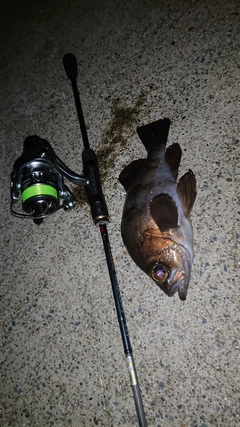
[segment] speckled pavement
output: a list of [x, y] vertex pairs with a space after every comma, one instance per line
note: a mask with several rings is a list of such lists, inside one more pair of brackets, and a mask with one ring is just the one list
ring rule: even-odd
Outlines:
[[[25, 1], [3, 1], [0, 15], [1, 147], [1, 311], [1, 336], [0, 425], [4, 427], [37, 426], [43, 427], [138, 426], [137, 419], [99, 230], [93, 225], [88, 205], [76, 187], [77, 207], [71, 212], [57, 212], [38, 226], [31, 221], [10, 216], [9, 184], [13, 163], [21, 155], [23, 141], [27, 135], [36, 134], [49, 141], [60, 158], [73, 170], [82, 173], [81, 155], [82, 143], [71, 88], [62, 66], [62, 56], [71, 51], [77, 56], [80, 76], [78, 82], [91, 146], [99, 157], [104, 191], [111, 217], [108, 229], [148, 423], [149, 427], [234, 427], [240, 425], [240, 352], [239, 225], [240, 203], [239, 178], [240, 170], [239, 125], [240, 53], [240, 5], [238, 0], [178, 1], [54, 0], [49, 2], [29, 0]], [[179, 176], [191, 168], [197, 177], [197, 199], [192, 212], [195, 257], [187, 300], [183, 302], [176, 296], [169, 298], [132, 262], [121, 240], [120, 225], [125, 193], [117, 179], [122, 167], [146, 153], [136, 134], [136, 126], [168, 116], [172, 121], [168, 143], [178, 142], [184, 151]]]

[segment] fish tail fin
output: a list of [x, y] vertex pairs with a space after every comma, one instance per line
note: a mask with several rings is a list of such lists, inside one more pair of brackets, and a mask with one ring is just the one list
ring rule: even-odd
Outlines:
[[170, 124], [170, 119], [166, 118], [165, 118], [137, 128], [137, 133], [145, 147], [147, 151], [158, 147], [162, 144], [165, 149], [165, 147], [167, 141]]

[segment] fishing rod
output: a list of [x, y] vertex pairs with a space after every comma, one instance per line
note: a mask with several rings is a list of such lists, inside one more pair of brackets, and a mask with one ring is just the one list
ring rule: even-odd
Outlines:
[[126, 358], [126, 362], [135, 403], [139, 426], [143, 427], [147, 426], [139, 383], [135, 366], [131, 344], [125, 316], [118, 282], [111, 250], [106, 223], [109, 219], [107, 207], [102, 190], [98, 165], [97, 158], [93, 150], [90, 149], [80, 98], [76, 79], [78, 74], [76, 57], [73, 54], [69, 53], [64, 55], [63, 60], [63, 64], [67, 75], [71, 82], [79, 121], [84, 147], [82, 155], [84, 176], [88, 178], [96, 189], [97, 198], [93, 197], [87, 192], [88, 201], [90, 206], [94, 223], [99, 226], [104, 248], [114, 298], [121, 335]]
[[134, 361], [133, 354], [119, 287], [114, 264], [106, 225], [109, 221], [108, 210], [102, 190], [98, 162], [95, 152], [90, 147], [83, 113], [77, 83], [78, 70], [75, 55], [68, 53], [63, 56], [64, 69], [71, 82], [75, 101], [84, 148], [82, 152], [83, 175], [79, 175], [67, 167], [56, 154], [48, 141], [36, 135], [29, 136], [24, 141], [23, 154], [15, 161], [11, 175], [11, 198], [10, 211], [14, 216], [33, 220], [39, 226], [44, 218], [61, 209], [67, 211], [73, 209], [76, 203], [73, 195], [64, 182], [64, 178], [76, 185], [84, 187], [90, 207], [94, 224], [99, 226], [106, 258], [118, 319], [130, 381], [136, 409], [139, 426], [146, 427], [147, 423], [144, 411], [140, 388]]

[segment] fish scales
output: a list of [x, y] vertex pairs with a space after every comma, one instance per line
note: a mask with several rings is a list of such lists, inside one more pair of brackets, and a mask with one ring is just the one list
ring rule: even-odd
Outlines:
[[123, 240], [130, 255], [137, 265], [170, 297], [178, 292], [180, 299], [185, 300], [189, 283], [193, 258], [193, 239], [190, 215], [196, 196], [196, 177], [190, 169], [177, 183], [178, 170], [182, 153], [179, 144], [175, 143], [166, 149], [167, 139], [171, 120], [165, 118], [138, 128], [137, 132], [147, 151], [147, 158], [135, 160], [124, 168], [120, 175], [119, 180], [126, 190], [127, 194], [123, 210], [121, 227]]

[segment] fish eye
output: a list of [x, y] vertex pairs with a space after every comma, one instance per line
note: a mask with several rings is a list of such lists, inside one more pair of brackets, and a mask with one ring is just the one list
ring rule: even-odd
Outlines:
[[158, 263], [154, 265], [151, 270], [151, 274], [152, 278], [160, 284], [164, 283], [168, 277], [169, 273], [169, 271], [165, 265], [160, 263]]

